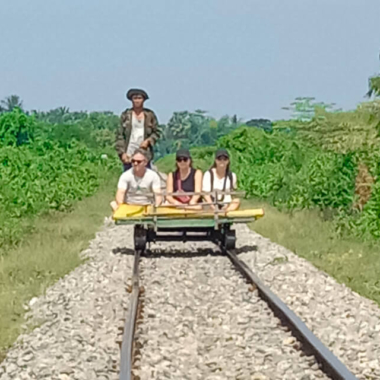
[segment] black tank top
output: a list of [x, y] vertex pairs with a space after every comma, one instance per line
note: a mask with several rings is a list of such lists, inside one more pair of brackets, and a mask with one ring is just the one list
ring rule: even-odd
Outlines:
[[[195, 188], [195, 180], [194, 180], [196, 169], [192, 168], [190, 168], [190, 173], [185, 180], [181, 180], [181, 187], [184, 192], [194, 192]], [[173, 173], [173, 192], [177, 192], [179, 190], [178, 187], [179, 172], [177, 169], [177, 171]]]

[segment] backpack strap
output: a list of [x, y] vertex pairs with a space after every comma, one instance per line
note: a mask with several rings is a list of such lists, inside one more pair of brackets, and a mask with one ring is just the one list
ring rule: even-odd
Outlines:
[[[231, 191], [234, 190], [233, 185], [233, 175], [231, 171], [228, 171], [227, 175], [224, 178], [224, 182], [222, 191], [224, 192], [226, 189], [226, 187], [227, 177], [230, 181], [230, 189]], [[211, 183], [210, 190], [212, 193], [214, 186], [214, 176], [211, 168], [209, 171], [210, 175], [210, 179]], [[225, 196], [223, 193], [221, 201], [223, 202], [225, 197]], [[213, 200], [213, 197], [212, 198]]]
[[230, 181], [230, 190], [235, 190], [233, 183], [233, 174], [230, 170], [228, 173], [228, 177]]
[[[230, 181], [230, 191], [232, 191], [234, 190], [233, 185], [233, 176], [231, 171], [229, 171], [225, 177], [223, 187], [223, 193], [226, 189], [226, 187], [227, 177]], [[224, 193], [221, 200], [223, 202], [225, 198], [225, 197]]]

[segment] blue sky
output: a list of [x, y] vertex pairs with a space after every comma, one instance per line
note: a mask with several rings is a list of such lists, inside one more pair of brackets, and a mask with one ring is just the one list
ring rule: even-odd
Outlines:
[[160, 122], [166, 122], [174, 111], [202, 109], [217, 117], [236, 114], [243, 119], [262, 118], [278, 119], [288, 115], [280, 108], [289, 104], [296, 96], [315, 96], [319, 101], [332, 102], [345, 109], [351, 109], [365, 99], [368, 77], [380, 71], [379, 55], [380, 47], [380, 0], [290, 0], [286, 1], [226, 0], [143, 0], [139, 1], [121, 0], [48, 0], [2, 0], [0, 32], [0, 99], [14, 93], [22, 97], [26, 109], [46, 110], [64, 105], [73, 110], [109, 110], [119, 113], [129, 105], [124, 95], [129, 87], [141, 87], [147, 90], [151, 98], [145, 105], [155, 110]]

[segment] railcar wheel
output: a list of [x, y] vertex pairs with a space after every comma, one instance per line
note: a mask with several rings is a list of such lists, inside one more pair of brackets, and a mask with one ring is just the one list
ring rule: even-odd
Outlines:
[[225, 249], [227, 250], [231, 250], [236, 248], [236, 231], [234, 230], [226, 230], [224, 234], [224, 239], [223, 244]]
[[140, 225], [136, 225], [134, 229], [134, 244], [136, 252], [138, 250], [144, 251], [146, 247], [147, 239], [147, 231], [144, 227]]

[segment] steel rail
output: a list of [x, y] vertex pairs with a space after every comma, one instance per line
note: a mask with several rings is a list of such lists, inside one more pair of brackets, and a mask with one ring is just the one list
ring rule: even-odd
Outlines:
[[334, 380], [358, 380], [336, 356], [313, 334], [296, 314], [286, 306], [286, 304], [265, 285], [261, 281], [242, 260], [239, 259], [236, 254], [228, 250], [221, 249], [229, 258], [238, 271], [251, 283], [258, 289], [260, 297], [266, 301], [276, 316], [280, 319], [282, 323], [289, 327], [293, 334], [302, 344], [302, 350], [313, 355], [321, 366], [323, 371]]
[[134, 345], [134, 338], [136, 323], [140, 291], [139, 282], [139, 262], [142, 251], [135, 251], [134, 260], [132, 280], [132, 288], [130, 304], [124, 328], [120, 358], [120, 373], [119, 380], [132, 380], [133, 351]]

